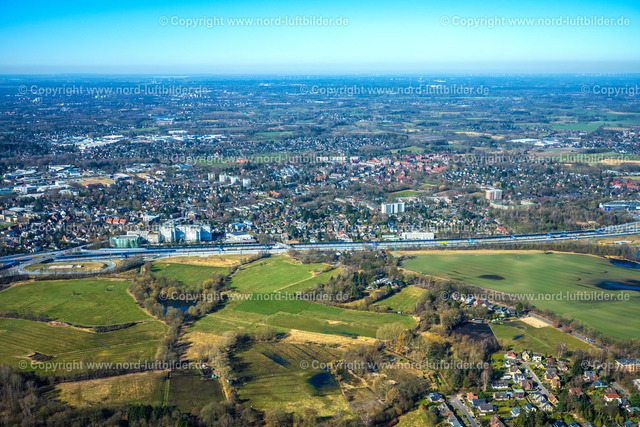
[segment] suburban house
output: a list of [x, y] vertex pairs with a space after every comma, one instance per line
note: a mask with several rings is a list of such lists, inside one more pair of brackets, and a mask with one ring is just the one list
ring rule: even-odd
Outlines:
[[592, 384], [594, 388], [603, 388], [608, 387], [608, 385], [599, 379], [596, 379]]
[[488, 403], [483, 403], [479, 405], [478, 406], [478, 407], [480, 414], [485, 414], [490, 413], [494, 411], [494, 407], [492, 404]]
[[547, 401], [547, 397], [545, 395], [538, 391], [536, 391], [529, 396], [530, 400], [538, 404], [540, 404]]
[[574, 388], [570, 388], [569, 392], [569, 396], [572, 396], [581, 397], [583, 393], [581, 389], [576, 387]]
[[509, 398], [509, 396], [507, 392], [501, 391], [499, 392], [495, 392], [493, 396], [495, 400], [501, 401], [508, 400]]
[[520, 373], [515, 373], [512, 378], [515, 383], [522, 385], [522, 382], [527, 380], [526, 376], [524, 374]]
[[447, 423], [452, 427], [464, 427], [464, 424], [453, 414], [449, 414], [447, 418]]
[[590, 382], [594, 381], [598, 379], [598, 377], [595, 371], [587, 370], [589, 371], [584, 371], [583, 376], [584, 381], [586, 382]]
[[444, 399], [442, 395], [436, 392], [431, 392], [433, 393], [429, 393], [427, 397], [429, 400], [429, 401], [434, 403], [436, 402], [440, 402], [444, 401]]
[[439, 405], [438, 406], [440, 416], [446, 417], [452, 414], [453, 414], [453, 412], [451, 408], [447, 405], [448, 404], [444, 402]]
[[500, 380], [502, 381], [497, 381], [492, 383], [492, 388], [496, 390], [507, 390], [509, 387], [508, 382], [504, 381]]
[[526, 379], [524, 379], [519, 383], [521, 387], [525, 390], [532, 390], [534, 389], [534, 385], [532, 380]]
[[504, 423], [497, 415], [493, 415], [489, 422], [489, 426], [492, 427], [506, 427]]
[[558, 372], [556, 368], [548, 368], [545, 372], [544, 376], [545, 380], [550, 381], [554, 379], [560, 379]]
[[621, 397], [616, 393], [608, 393], [604, 395], [604, 398], [606, 402], [611, 402], [615, 401], [619, 404], [622, 402]]
[[554, 408], [549, 402], [545, 401], [540, 404], [539, 407], [542, 411], [549, 412], [553, 412]]

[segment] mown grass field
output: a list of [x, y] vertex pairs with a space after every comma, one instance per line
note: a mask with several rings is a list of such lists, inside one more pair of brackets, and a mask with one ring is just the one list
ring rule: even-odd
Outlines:
[[284, 256], [275, 256], [256, 261], [243, 267], [233, 275], [231, 286], [238, 291], [242, 292], [257, 293], [282, 292], [293, 293], [314, 287], [336, 274], [340, 273], [340, 269], [334, 269], [326, 264], [303, 264]]
[[397, 293], [388, 298], [376, 302], [373, 304], [377, 306], [388, 307], [395, 311], [400, 311], [408, 313], [413, 313], [415, 308], [415, 303], [426, 291], [415, 286], [407, 286]]
[[48, 396], [76, 407], [91, 406], [111, 406], [123, 404], [143, 404], [159, 406], [163, 404], [163, 395], [166, 373], [159, 371], [151, 371], [101, 379], [64, 383], [58, 384]]
[[554, 253], [462, 252], [434, 253], [417, 255], [403, 262], [404, 268], [440, 277], [451, 279], [480, 287], [519, 295], [541, 309], [548, 309], [571, 319], [576, 319], [613, 338], [622, 339], [637, 337], [640, 326], [640, 317], [637, 309], [640, 303], [640, 287], [636, 290], [608, 290], [597, 287], [604, 282], [615, 282], [630, 286], [640, 286], [640, 270], [614, 266], [609, 259], [585, 255]]
[[394, 197], [412, 197], [417, 195], [421, 193], [420, 192], [413, 190], [402, 190], [404, 191], [400, 191], [392, 193], [390, 194]]
[[313, 287], [327, 280], [334, 274], [340, 274], [339, 270], [325, 264], [303, 264], [282, 255], [259, 260], [245, 266], [232, 276], [232, 286], [239, 298], [231, 301], [222, 309], [208, 315], [194, 323], [190, 331], [219, 335], [230, 330], [251, 329], [261, 325], [271, 325], [282, 331], [296, 329], [305, 331], [346, 336], [358, 336], [375, 337], [377, 329], [384, 324], [399, 322], [409, 328], [416, 326], [413, 317], [397, 314], [382, 314], [336, 308], [296, 298], [293, 294]]
[[338, 408], [350, 414], [350, 410], [338, 386], [326, 371], [314, 367], [314, 363], [327, 363], [339, 358], [339, 352], [324, 347], [308, 345], [298, 345], [283, 343], [259, 343], [236, 355], [233, 362], [237, 377], [242, 384], [238, 389], [239, 400], [246, 400], [246, 404], [258, 409], [279, 408], [289, 412], [302, 412], [307, 408], [316, 409], [321, 417], [333, 416]]
[[148, 320], [152, 319], [138, 307], [131, 296], [126, 292], [130, 282], [101, 279], [78, 279], [72, 280], [42, 281], [13, 286], [0, 292], [0, 311], [42, 315], [55, 320], [67, 322], [75, 325], [90, 326], [103, 326]]
[[221, 267], [172, 262], [162, 262], [154, 262], [152, 272], [156, 274], [163, 275], [175, 279], [183, 285], [189, 286], [196, 289], [198, 285], [216, 275], [227, 275], [230, 270], [226, 267]]
[[518, 352], [525, 350], [550, 354], [555, 354], [555, 349], [558, 344], [566, 343], [568, 351], [573, 351], [577, 349], [588, 350], [593, 348], [588, 344], [555, 328], [548, 326], [537, 328], [521, 321], [509, 321], [502, 324], [494, 323], [490, 324], [492, 330], [503, 349], [512, 350]]
[[412, 317], [399, 314], [382, 314], [370, 312], [341, 309], [301, 300], [262, 300], [252, 300], [240, 302], [232, 302], [221, 310], [210, 314], [195, 322], [191, 329], [195, 331], [219, 335], [229, 330], [251, 329], [261, 325], [271, 325], [283, 331], [291, 329], [297, 329], [305, 331], [346, 336], [358, 336], [375, 337], [377, 329], [384, 324], [400, 322], [408, 328], [414, 327], [416, 323]]
[[[121, 330], [103, 333], [95, 333], [64, 326], [53, 326], [46, 323], [17, 319], [0, 319], [0, 361], [17, 367], [21, 367], [20, 361], [29, 361], [28, 370], [41, 370], [38, 368], [32, 369], [28, 356], [38, 353], [53, 357], [49, 363], [121, 361], [155, 360], [155, 355], [160, 338], [166, 333], [167, 327], [159, 321], [149, 321]], [[67, 367], [60, 366], [52, 372], [61, 374]], [[85, 370], [76, 366], [72, 370]]]

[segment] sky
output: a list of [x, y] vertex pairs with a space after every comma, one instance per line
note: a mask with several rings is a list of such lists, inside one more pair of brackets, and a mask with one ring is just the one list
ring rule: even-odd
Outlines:
[[[640, 73], [640, 0], [578, 1], [546, 0], [530, 1], [492, 0], [480, 1], [332, 0], [316, 2], [186, 0], [182, 2], [124, 0], [70, 1], [0, 0], [0, 74], [96, 73], [101, 74], [276, 74], [285, 75], [467, 73]], [[318, 25], [304, 25], [303, 18], [309, 20], [333, 19], [332, 23], [322, 22]], [[297, 19], [291, 26], [284, 21]]]

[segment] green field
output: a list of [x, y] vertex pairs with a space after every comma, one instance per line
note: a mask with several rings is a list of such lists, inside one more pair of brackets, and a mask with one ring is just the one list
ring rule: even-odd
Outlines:
[[197, 265], [179, 263], [161, 262], [154, 262], [152, 272], [159, 275], [164, 275], [174, 279], [182, 284], [196, 289], [198, 285], [216, 275], [226, 275], [229, 273], [229, 269], [225, 267], [217, 267]]
[[552, 124], [549, 126], [551, 129], [564, 130], [572, 130], [581, 131], [592, 132], [596, 130], [602, 126], [615, 126], [615, 123], [611, 123], [602, 121], [596, 121], [582, 122], [578, 122], [570, 123], [560, 123]]
[[260, 325], [271, 325], [283, 331], [291, 329], [297, 329], [305, 331], [339, 335], [375, 337], [377, 329], [384, 324], [400, 322], [408, 328], [415, 327], [415, 321], [412, 317], [398, 314], [382, 314], [364, 311], [348, 310], [323, 305], [316, 303], [300, 300], [265, 301], [256, 299], [247, 301], [230, 303], [225, 308], [196, 321], [192, 327], [192, 331], [216, 334], [220, 334], [229, 330], [250, 329]]
[[141, 404], [161, 406], [163, 402], [163, 395], [166, 372], [150, 371], [149, 372], [137, 373], [107, 378], [58, 384], [48, 396], [77, 407], [82, 407], [87, 405], [106, 406], [129, 404]]
[[426, 291], [420, 288], [411, 285], [404, 288], [399, 292], [390, 297], [376, 302], [374, 305], [383, 307], [387, 307], [395, 311], [399, 311], [409, 313], [413, 313], [415, 308], [415, 303]]
[[424, 412], [420, 407], [407, 413], [401, 416], [398, 420], [397, 427], [406, 427], [427, 426], [427, 418]]
[[268, 137], [273, 137], [288, 136], [292, 135], [293, 131], [266, 131], [264, 132], [260, 132], [256, 134], [258, 135]]
[[425, 149], [420, 147], [414, 146], [410, 146], [391, 150], [390, 149], [391, 153], [396, 154], [401, 152], [406, 153], [410, 153], [415, 154], [422, 153], [426, 150]]
[[[52, 357], [49, 363], [62, 363], [86, 361], [123, 361], [154, 360], [159, 339], [165, 334], [167, 329], [164, 324], [158, 321], [152, 321], [139, 324], [126, 329], [103, 333], [95, 333], [69, 327], [57, 326], [52, 326], [46, 323], [17, 319], [0, 319], [0, 361], [18, 367], [20, 361], [29, 360], [27, 357], [37, 352]], [[58, 366], [51, 371], [58, 373], [65, 371], [66, 366]], [[71, 370], [85, 370], [76, 366]]]
[[181, 410], [185, 412], [191, 412], [193, 408], [197, 407], [201, 409], [208, 404], [215, 401], [218, 402], [224, 400], [224, 394], [220, 382], [216, 379], [206, 378], [196, 372], [190, 372], [181, 371], [177, 372], [172, 372], [165, 387], [168, 387], [168, 406], [176, 406]]
[[218, 380], [203, 377], [199, 372], [183, 371], [176, 371], [169, 373], [161, 371], [150, 371], [146, 372], [93, 380], [63, 383], [56, 386], [49, 396], [75, 406], [95, 405], [102, 406], [109, 406], [127, 404], [145, 404], [159, 406], [165, 405], [178, 407], [183, 412], [190, 412], [195, 408], [201, 408], [214, 401], [224, 401], [224, 394], [221, 385]]
[[392, 193], [391, 192], [391, 196], [396, 197], [412, 197], [417, 195], [421, 193], [419, 191], [411, 190], [402, 190], [404, 191], [400, 191]]
[[232, 300], [223, 308], [196, 321], [192, 327], [191, 331], [218, 334], [231, 330], [249, 329], [262, 325], [274, 326], [283, 332], [292, 329], [328, 334], [375, 337], [377, 329], [384, 324], [399, 322], [410, 328], [415, 326], [415, 320], [411, 317], [398, 314], [382, 314], [336, 308], [296, 298], [293, 294], [316, 286], [336, 274], [340, 274], [340, 269], [334, 269], [326, 264], [303, 264], [284, 256], [277, 256], [256, 261], [243, 267], [232, 276], [231, 285], [240, 299]]
[[313, 287], [335, 275], [340, 273], [340, 269], [334, 269], [326, 264], [303, 264], [284, 256], [275, 256], [253, 262], [242, 268], [233, 275], [231, 284], [232, 288], [242, 292], [258, 293], [279, 292], [295, 293]]
[[42, 281], [13, 286], [0, 292], [0, 311], [42, 315], [52, 319], [82, 326], [102, 326], [149, 320], [149, 316], [142, 311], [127, 292], [129, 282], [100, 279], [78, 279], [74, 280]]
[[605, 258], [583, 255], [555, 253], [508, 253], [502, 252], [490, 253], [462, 252], [450, 253], [418, 254], [403, 262], [405, 268], [423, 273], [467, 283], [480, 287], [515, 294], [541, 309], [549, 309], [567, 318], [576, 319], [613, 338], [622, 339], [637, 337], [640, 324], [637, 308], [640, 303], [640, 290], [607, 290], [597, 286], [605, 282], [614, 282], [632, 286], [640, 286], [640, 270], [618, 267]]
[[307, 408], [316, 409], [321, 417], [332, 416], [338, 407], [349, 414], [350, 411], [338, 385], [326, 371], [318, 368], [314, 369], [314, 363], [327, 363], [339, 358], [339, 352], [334, 350], [318, 346], [281, 343], [259, 343], [236, 355], [235, 364], [237, 370], [235, 374], [242, 385], [238, 390], [238, 398], [257, 409], [280, 408], [286, 411], [302, 412]]
[[556, 346], [561, 343], [566, 343], [568, 351], [573, 351], [576, 349], [588, 350], [592, 348], [590, 345], [551, 326], [537, 328], [525, 323], [521, 321], [509, 321], [502, 324], [494, 323], [490, 325], [493, 332], [503, 349], [519, 352], [526, 350], [543, 353], [554, 354]]

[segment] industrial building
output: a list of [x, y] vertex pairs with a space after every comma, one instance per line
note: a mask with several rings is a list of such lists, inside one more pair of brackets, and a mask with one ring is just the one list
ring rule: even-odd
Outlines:
[[183, 242], [190, 243], [205, 242], [212, 241], [213, 235], [211, 226], [199, 224], [181, 224], [176, 221], [167, 221], [154, 231], [143, 230], [137, 231], [131, 231], [126, 235], [116, 236], [110, 238], [110, 246], [116, 248], [134, 248], [139, 247], [142, 242], [154, 244], [167, 243], [179, 243]]
[[256, 241], [253, 236], [247, 233], [243, 232], [226, 232], [225, 235], [225, 243], [237, 243], [244, 242], [242, 243], [254, 242]]
[[629, 211], [640, 210], [640, 201], [624, 201], [614, 201], [600, 204], [599, 207], [605, 211], [617, 211], [624, 210]]
[[119, 248], [123, 249], [130, 248], [139, 248], [141, 241], [141, 237], [137, 235], [123, 235], [119, 236], [115, 236], [110, 238], [110, 246], [113, 248]]
[[431, 232], [405, 232], [401, 233], [401, 239], [404, 240], [432, 240], [435, 238], [435, 234]]
[[171, 243], [184, 242], [204, 242], [212, 240], [212, 231], [210, 226], [198, 224], [179, 224], [173, 221], [166, 221], [159, 229], [160, 238], [161, 242]]

